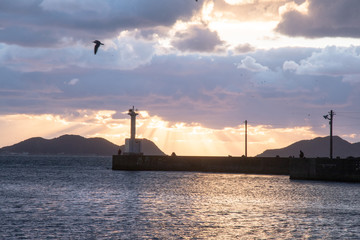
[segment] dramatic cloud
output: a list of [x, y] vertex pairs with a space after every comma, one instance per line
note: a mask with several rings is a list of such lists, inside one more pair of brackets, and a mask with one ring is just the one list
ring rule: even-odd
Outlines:
[[[269, 51], [258, 51], [248, 55], [226, 56], [209, 56], [200, 58], [196, 55], [184, 56], [156, 56], [149, 63], [130, 70], [123, 69], [95, 68], [84, 68], [70, 65], [63, 69], [56, 69], [49, 72], [25, 72], [20, 74], [14, 70], [3, 70], [3, 76], [0, 80], [2, 93], [0, 99], [0, 108], [3, 113], [52, 113], [61, 115], [68, 110], [83, 109], [123, 111], [134, 105], [138, 108], [152, 112], [170, 122], [180, 121], [185, 123], [200, 122], [207, 127], [222, 128], [226, 126], [232, 126], [245, 119], [256, 120], [258, 124], [265, 124], [281, 122], [285, 119], [293, 117], [294, 109], [305, 116], [309, 113], [314, 114], [326, 103], [331, 104], [343, 105], [357, 98], [356, 88], [352, 88], [349, 83], [342, 81], [343, 76], [299, 74], [295, 71], [283, 71], [284, 62], [292, 61], [300, 66], [301, 61], [309, 60], [312, 56], [311, 50], [306, 51], [292, 48]], [[291, 121], [299, 125], [304, 124], [303, 118], [297, 118]], [[71, 79], [81, 79], [73, 85], [69, 85]], [[233, 63], [239, 63], [240, 68], [235, 67]], [[272, 115], [267, 111], [272, 108]]]
[[[0, 1], [0, 132], [4, 135], [24, 138], [33, 136], [54, 137], [67, 133], [80, 134], [84, 136], [102, 136], [121, 144], [128, 133], [128, 116], [122, 113], [133, 105], [144, 113], [138, 127], [140, 137], [148, 137], [172, 152], [193, 154], [197, 149], [205, 149], [200, 153], [226, 154], [240, 154], [237, 147], [243, 139], [243, 123], [246, 119], [252, 127], [252, 142], [258, 149], [285, 144], [290, 141], [328, 134], [328, 122], [321, 117], [331, 109], [336, 112], [336, 135], [344, 136], [352, 141], [360, 141], [358, 115], [348, 117], [344, 112], [360, 113], [359, 105], [360, 99], [360, 49], [356, 38], [337, 38], [343, 36], [357, 36], [357, 1], [285, 0], [144, 0], [26, 0]], [[285, 35], [290, 33], [297, 36], [337, 36], [324, 39], [293, 37]], [[94, 56], [94, 39], [98, 39], [105, 43]], [[276, 25], [283, 34], [274, 31]], [[2, 145], [9, 139], [2, 138]]]
[[289, 8], [283, 15], [281, 20], [276, 29], [278, 32], [292, 36], [302, 36], [314, 38], [315, 37], [353, 37], [360, 38], [360, 14], [359, 16], [360, 8], [360, 1], [356, 0], [327, 1], [315, 0], [307, 0], [308, 5], [306, 10], [297, 8]]
[[46, 0], [30, 1], [15, 0], [11, 1], [1, 1], [0, 6], [0, 42], [25, 46], [63, 46], [80, 40], [84, 42], [99, 38], [104, 39], [116, 37], [121, 31], [138, 28], [145, 28], [161, 26], [172, 26], [177, 20], [181, 19], [185, 20], [191, 18], [194, 12], [198, 10], [201, 5], [194, 2], [179, 0], [165, 1], [167, 0], [157, 0], [149, 1], [145, 0], [131, 1], [123, 0], [115, 1], [105, 0], [100, 2], [93, 0], [84, 1], [60, 0]]

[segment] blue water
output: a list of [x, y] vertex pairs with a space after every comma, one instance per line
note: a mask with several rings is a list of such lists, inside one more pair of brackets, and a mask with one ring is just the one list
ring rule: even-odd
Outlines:
[[111, 157], [41, 156], [0, 156], [0, 239], [360, 239], [360, 197], [359, 184], [303, 181], [291, 181], [288, 176], [278, 176], [181, 172], [131, 172], [111, 170]]

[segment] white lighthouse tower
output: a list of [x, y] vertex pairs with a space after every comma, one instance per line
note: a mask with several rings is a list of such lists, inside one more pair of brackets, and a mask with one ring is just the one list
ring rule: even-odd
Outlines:
[[128, 115], [130, 115], [131, 119], [130, 135], [130, 139], [125, 139], [125, 153], [123, 154], [141, 154], [141, 141], [140, 139], [136, 139], [136, 117], [138, 114], [134, 108], [134, 105], [133, 108], [128, 110]]

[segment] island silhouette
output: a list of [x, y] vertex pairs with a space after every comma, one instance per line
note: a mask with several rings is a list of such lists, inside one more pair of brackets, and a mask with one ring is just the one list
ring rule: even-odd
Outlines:
[[[0, 154], [50, 154], [79, 155], [89, 155], [110, 156], [118, 153], [119, 148], [124, 153], [125, 146], [123, 145], [119, 146], [103, 138], [85, 138], [81, 136], [77, 135], [63, 135], [59, 137], [51, 139], [45, 139], [40, 137], [36, 137], [25, 140], [11, 146], [4, 147], [0, 149]], [[165, 155], [153, 142], [147, 139], [142, 139], [142, 147], [144, 154], [149, 155]]]
[[[30, 138], [20, 142], [11, 146], [4, 147], [0, 149], [0, 154], [54, 154], [77, 155], [93, 155], [110, 156], [118, 153], [119, 148], [124, 153], [125, 146], [123, 145], [119, 146], [103, 138], [87, 138], [77, 135], [63, 135], [59, 137], [51, 139], [46, 139], [39, 137]], [[255, 157], [299, 157], [300, 150], [304, 153], [304, 157], [310, 158], [319, 157], [329, 157], [329, 137], [319, 137], [309, 140], [302, 140], [294, 143], [286, 147], [277, 149], [269, 149], [258, 155]], [[360, 142], [356, 143], [351, 143], [337, 136], [333, 136], [334, 148], [334, 157], [346, 158], [349, 157], [360, 157]], [[144, 155], [167, 155], [154, 143], [147, 139], [143, 139], [142, 144]]]
[[[330, 137], [328, 136], [326, 137], [319, 137], [309, 140], [302, 140], [294, 143], [286, 147], [277, 149], [269, 149], [258, 155], [255, 157], [273, 157], [277, 156], [282, 157], [299, 157], [300, 149], [303, 153], [306, 158], [329, 157], [330, 153], [330, 145], [329, 147]], [[356, 143], [350, 143], [343, 139], [338, 136], [333, 136], [333, 153], [334, 157], [346, 158], [351, 157], [360, 157], [360, 142]]]

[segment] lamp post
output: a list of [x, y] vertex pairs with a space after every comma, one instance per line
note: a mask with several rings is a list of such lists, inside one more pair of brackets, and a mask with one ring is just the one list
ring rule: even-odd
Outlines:
[[247, 157], [247, 120], [245, 120], [245, 157]]
[[330, 158], [332, 161], [333, 157], [333, 135], [332, 137], [333, 133], [333, 116], [336, 114], [332, 111], [334, 110], [331, 110], [328, 115], [324, 115], [323, 117], [328, 120], [329, 120], [330, 130]]

